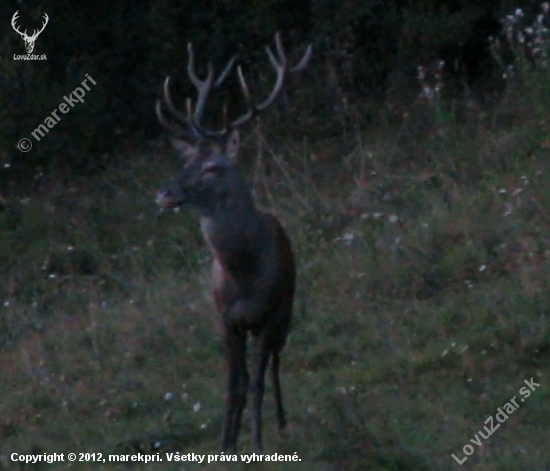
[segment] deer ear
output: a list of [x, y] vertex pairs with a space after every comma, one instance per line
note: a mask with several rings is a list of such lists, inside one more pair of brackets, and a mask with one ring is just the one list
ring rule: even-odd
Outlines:
[[193, 151], [193, 145], [189, 142], [185, 140], [177, 138], [172, 138], [171, 143], [174, 150], [184, 159], [188, 159], [192, 155]]
[[229, 135], [226, 141], [225, 147], [225, 151], [227, 156], [230, 160], [236, 160], [238, 155], [240, 140], [239, 133], [237, 130], [233, 130]]

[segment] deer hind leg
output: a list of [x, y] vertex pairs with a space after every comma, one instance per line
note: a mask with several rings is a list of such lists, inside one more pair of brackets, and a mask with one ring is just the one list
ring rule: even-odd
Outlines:
[[272, 377], [272, 381], [274, 393], [276, 412], [277, 423], [279, 434], [282, 434], [286, 426], [286, 421], [284, 409], [283, 404], [282, 395], [279, 376], [279, 368], [280, 360], [279, 351], [277, 350], [273, 352], [271, 361], [272, 361], [271, 369]]
[[224, 330], [227, 366], [228, 366], [228, 374], [226, 396], [226, 407], [222, 433], [222, 452], [236, 447], [242, 419], [242, 413], [246, 403], [246, 398], [249, 380], [249, 376], [246, 366], [246, 332], [236, 328], [230, 325], [226, 325]]
[[253, 371], [250, 391], [252, 395], [252, 440], [255, 451], [263, 451], [262, 434], [262, 405], [265, 387], [265, 374], [268, 366], [271, 350], [264, 332], [254, 339]]
[[286, 426], [286, 420], [284, 408], [279, 374], [280, 368], [280, 351], [284, 348], [290, 327], [290, 322], [292, 314], [292, 306], [284, 304], [278, 308], [277, 317], [278, 323], [276, 331], [273, 336], [271, 366], [271, 376], [273, 388], [275, 403], [277, 423], [279, 433], [281, 436]]

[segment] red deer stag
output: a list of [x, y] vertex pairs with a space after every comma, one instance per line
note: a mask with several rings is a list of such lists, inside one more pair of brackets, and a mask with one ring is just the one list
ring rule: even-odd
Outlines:
[[[310, 45], [296, 67], [289, 68], [279, 33], [275, 37], [278, 58], [266, 47], [267, 54], [276, 74], [275, 85], [266, 99], [255, 105], [240, 66], [236, 70], [248, 111], [221, 130], [208, 130], [200, 124], [209, 91], [223, 82], [228, 75], [233, 64], [233, 59], [215, 82], [213, 67], [209, 62], [207, 78], [203, 81], [196, 76], [192, 44], [188, 45], [189, 60], [187, 70], [190, 81], [198, 91], [194, 110], [187, 100], [187, 113], [183, 113], [174, 107], [169, 91], [169, 77], [165, 79], [163, 94], [166, 107], [185, 126], [179, 126], [165, 119], [161, 111], [161, 101], [156, 102], [156, 113], [160, 123], [172, 133], [172, 144], [175, 151], [183, 160], [183, 169], [164, 190], [158, 191], [157, 202], [161, 208], [170, 208], [186, 205], [199, 214], [203, 235], [213, 254], [212, 275], [212, 290], [217, 309], [222, 316], [223, 339], [228, 370], [225, 413], [222, 434], [221, 451], [234, 450], [237, 444], [248, 388], [253, 396], [252, 409], [252, 442], [255, 450], [262, 450], [261, 410], [264, 392], [265, 375], [270, 358], [278, 428], [281, 433], [286, 425], [279, 378], [279, 354], [285, 344], [290, 325], [295, 287], [295, 265], [289, 237], [276, 216], [257, 209], [243, 174], [235, 164], [239, 147], [239, 135], [237, 128], [252, 120], [269, 107], [281, 92], [287, 74], [305, 69], [312, 52]], [[251, 383], [246, 364], [246, 344], [248, 331], [252, 334], [254, 351]]]

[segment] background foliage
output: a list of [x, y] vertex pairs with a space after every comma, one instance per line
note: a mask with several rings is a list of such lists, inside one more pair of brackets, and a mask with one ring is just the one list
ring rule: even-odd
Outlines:
[[[202, 68], [208, 58], [220, 67], [236, 51], [253, 72], [259, 59], [266, 63], [262, 46], [270, 42], [275, 31], [282, 30], [289, 50], [301, 49], [308, 42], [314, 43], [315, 55], [308, 77], [298, 84], [310, 99], [298, 100], [296, 107], [306, 116], [321, 114], [325, 125], [338, 118], [334, 113], [344, 95], [362, 117], [374, 119], [373, 112], [397, 90], [401, 99], [415, 92], [415, 70], [418, 65], [442, 58], [447, 60], [449, 71], [457, 75], [457, 61], [467, 67], [460, 69], [475, 90], [484, 93], [498, 86], [489, 73], [493, 65], [488, 54], [487, 38], [499, 29], [498, 17], [513, 6], [507, 1], [480, 2], [473, 0], [451, 1], [385, 1], [287, 0], [253, 1], [231, 0], [199, 2], [168, 0], [148, 0], [137, 3], [125, 0], [79, 3], [60, 1], [46, 3], [20, 0], [1, 3], [0, 14], [3, 21], [0, 85], [3, 101], [0, 131], [2, 161], [12, 163], [10, 175], [17, 178], [18, 171], [27, 172], [37, 164], [81, 166], [86, 162], [96, 165], [116, 147], [160, 134], [151, 108], [166, 74], [175, 77], [182, 97], [190, 92], [185, 76], [186, 44], [191, 40], [195, 45]], [[84, 78], [89, 73], [98, 83], [86, 97], [86, 103], [78, 106], [28, 155], [22, 156], [13, 150], [21, 136], [28, 136]], [[43, 13], [48, 12], [50, 23], [37, 41], [35, 52], [48, 54], [48, 61], [13, 61], [13, 54], [23, 53], [23, 41], [11, 28], [9, 20], [16, 10], [20, 11], [19, 24], [26, 28], [39, 27]], [[2, 182], [11, 176], [3, 172]], [[230, 95], [236, 92], [234, 83]]]

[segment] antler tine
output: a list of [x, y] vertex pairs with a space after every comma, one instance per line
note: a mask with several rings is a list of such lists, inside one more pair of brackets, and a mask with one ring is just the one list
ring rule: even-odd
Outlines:
[[285, 78], [287, 71], [287, 59], [282, 44], [279, 32], [277, 32], [275, 36], [277, 52], [279, 58], [279, 62], [274, 56], [270, 49], [266, 46], [265, 48], [271, 63], [277, 74], [277, 78], [273, 89], [265, 101], [255, 107], [258, 112], [262, 111], [269, 107], [279, 94], [283, 87]]
[[237, 71], [238, 76], [240, 85], [244, 96], [247, 109], [247, 112], [232, 122], [224, 131], [225, 133], [230, 128], [235, 128], [242, 125], [252, 119], [255, 115], [255, 111], [252, 103], [252, 99], [249, 88], [245, 79], [241, 66], [238, 66]]
[[194, 112], [192, 118], [193, 124], [198, 127], [200, 127], [200, 121], [202, 117], [207, 98], [214, 78], [214, 70], [213, 65], [210, 61], [208, 64], [208, 72], [207, 77], [203, 82], [198, 78], [195, 71], [194, 62], [194, 55], [192, 43], [188, 43], [188, 48], [189, 60], [187, 69], [189, 78], [190, 80], [197, 90], [198, 94]]
[[163, 95], [164, 101], [170, 112], [184, 124], [187, 126], [187, 130], [178, 125], [170, 122], [163, 116], [161, 109], [161, 101], [157, 100], [155, 107], [157, 117], [159, 121], [165, 128], [174, 133], [180, 135], [186, 133], [188, 133], [195, 137], [202, 135], [205, 131], [194, 123], [191, 117], [191, 107], [190, 100], [187, 100], [187, 115], [184, 114], [176, 109], [170, 96], [169, 85], [170, 77], [168, 76], [165, 80], [163, 88]]
[[236, 55], [231, 58], [226, 67], [215, 82], [213, 87], [219, 87], [225, 80], [231, 71], [232, 68], [238, 56]]
[[289, 70], [290, 73], [298, 72], [304, 69], [308, 64], [312, 54], [312, 45], [310, 44], [306, 50], [305, 54], [304, 55], [298, 64]]
[[155, 104], [155, 111], [158, 119], [161, 124], [162, 125], [168, 130], [176, 134], [180, 134], [182, 131], [180, 127], [166, 120], [163, 115], [161, 109], [161, 101], [157, 100]]
[[163, 88], [163, 94], [164, 100], [168, 108], [172, 114], [176, 117], [183, 123], [187, 125], [193, 125], [189, 117], [177, 110], [173, 103], [169, 90], [169, 86], [170, 76], [167, 76], [164, 83]]

